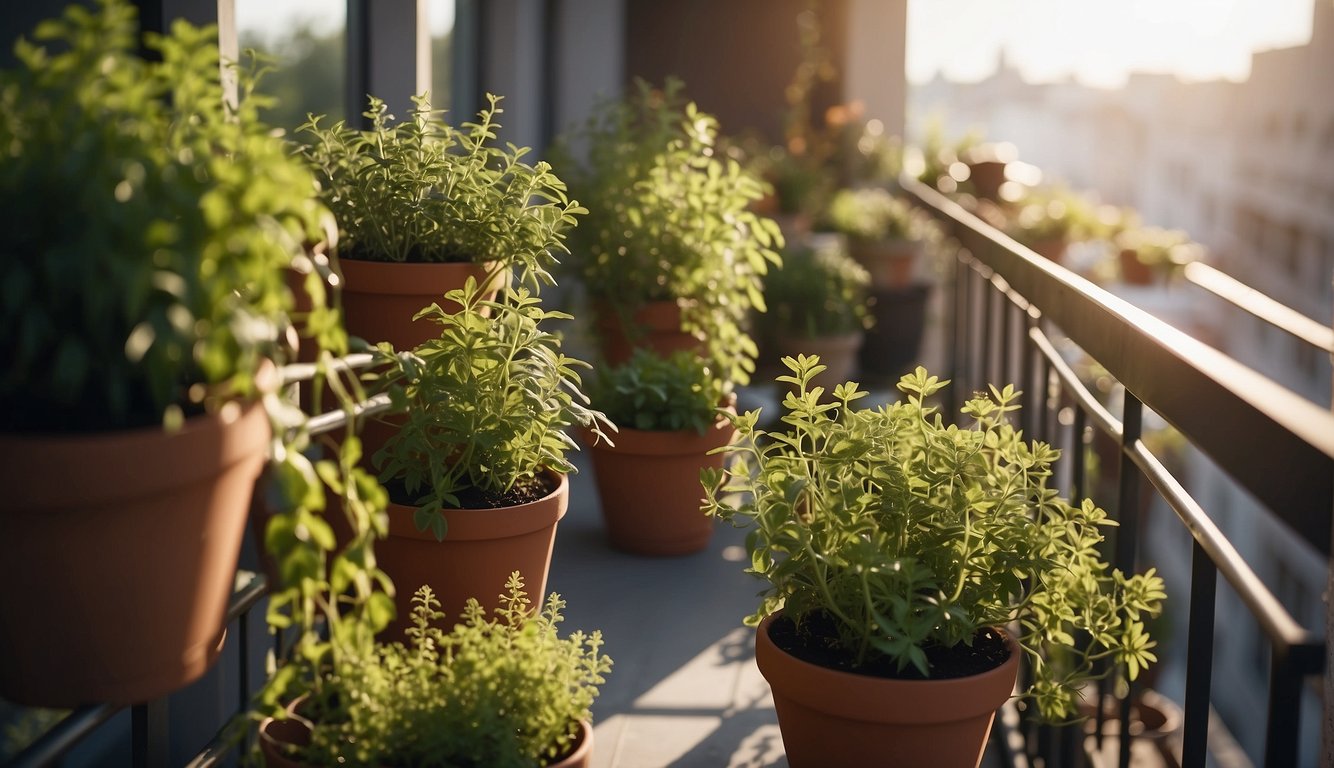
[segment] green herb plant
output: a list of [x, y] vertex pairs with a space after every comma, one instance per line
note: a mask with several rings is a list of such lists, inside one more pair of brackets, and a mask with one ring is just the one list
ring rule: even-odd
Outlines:
[[1016, 641], [1032, 662], [1031, 694], [1043, 716], [1054, 719], [1073, 715], [1079, 685], [1098, 676], [1101, 662], [1124, 664], [1131, 679], [1155, 657], [1142, 619], [1159, 614], [1164, 596], [1162, 580], [1152, 572], [1128, 577], [1099, 559], [1100, 528], [1114, 524], [1090, 501], [1071, 506], [1049, 484], [1059, 451], [1042, 442], [1026, 442], [1008, 420], [1018, 407], [1012, 386], [975, 396], [961, 409], [970, 426], [947, 425], [927, 400], [945, 384], [920, 368], [900, 380], [901, 401], [874, 409], [857, 409], [852, 404], [865, 395], [854, 381], [836, 386], [830, 402], [809, 380], [823, 368], [817, 357], [785, 358], [790, 374], [777, 379], [795, 386], [784, 399], [786, 431], [769, 433], [757, 429], [758, 411], [734, 417], [741, 441], [722, 449], [735, 460], [725, 470], [705, 472], [706, 512], [738, 524], [749, 524], [750, 570], [769, 582], [758, 610], [746, 620], [751, 625], [779, 609], [802, 630], [805, 619], [819, 613], [836, 623], [838, 636], [827, 640], [858, 663], [881, 657], [929, 677], [925, 648], [970, 645], [981, 627], [1017, 627]]
[[[587, 203], [590, 213], [572, 237], [575, 245], [571, 261], [591, 295], [620, 315], [634, 341], [633, 312], [651, 301], [675, 301], [682, 309], [682, 329], [702, 340], [709, 363], [732, 382], [745, 384], [754, 370], [755, 345], [745, 329], [750, 310], [765, 310], [760, 279], [771, 265], [778, 265], [782, 237], [775, 222], [751, 212], [749, 205], [764, 196], [764, 185], [734, 160], [722, 160], [717, 148], [718, 128], [716, 119], [682, 100], [680, 81], [669, 81], [661, 91], [640, 80], [631, 99], [602, 103], [579, 133], [566, 138], [569, 187]], [[568, 145], [577, 139], [592, 149], [582, 168], [569, 159]]]
[[834, 194], [823, 216], [822, 224], [825, 229], [846, 235], [851, 240], [865, 242], [902, 241], [921, 241], [931, 237], [932, 223], [927, 215], [903, 199], [880, 187], [868, 187], [853, 189], [843, 189]]
[[1100, 221], [1095, 205], [1085, 197], [1062, 187], [1031, 189], [1020, 202], [1004, 228], [1012, 237], [1030, 247], [1043, 241], [1060, 240], [1075, 242], [1101, 237], [1109, 234], [1107, 226]]
[[764, 320], [776, 334], [804, 338], [816, 338], [845, 335], [868, 329], [872, 321], [869, 312], [868, 295], [871, 279], [869, 273], [838, 246], [794, 248], [785, 252], [782, 266], [766, 275], [764, 289], [769, 311]]
[[1125, 230], [1116, 235], [1115, 244], [1122, 250], [1133, 251], [1135, 259], [1166, 279], [1180, 273], [1186, 265], [1201, 258], [1202, 248], [1199, 244], [1192, 242], [1185, 231], [1155, 227], [1138, 227]]
[[651, 431], [677, 431], [692, 430], [704, 435], [718, 420], [718, 407], [725, 398], [725, 385], [712, 371], [708, 364], [692, 352], [678, 351], [667, 357], [661, 357], [643, 349], [635, 351], [628, 361], [617, 367], [600, 369], [592, 395], [593, 401], [612, 422], [622, 427]]
[[566, 253], [565, 236], [584, 209], [567, 197], [565, 186], [545, 161], [530, 166], [523, 160], [531, 149], [496, 143], [500, 96], [488, 95], [489, 106], [479, 112], [477, 120], [457, 128], [446, 123], [424, 95], [416, 97], [408, 119], [395, 123], [384, 102], [371, 96], [365, 117], [371, 121], [371, 129], [357, 130], [340, 121], [327, 128], [320, 126], [321, 117], [312, 116], [297, 132], [306, 140], [298, 150], [317, 172], [322, 185], [322, 197], [336, 217], [341, 233], [344, 258], [392, 262], [494, 262], [514, 270], [522, 282], [535, 289], [554, 281], [549, 272], [559, 253]]
[[386, 379], [399, 407], [409, 407], [396, 433], [374, 457], [383, 482], [400, 481], [418, 505], [415, 519], [419, 530], [433, 530], [438, 539], [445, 537], [444, 507], [459, 507], [459, 493], [473, 489], [498, 504], [522, 480], [533, 480], [543, 469], [564, 473], [576, 471], [565, 455], [575, 444], [564, 430], [575, 422], [600, 433], [606, 418], [588, 407], [578, 370], [590, 365], [562, 354], [560, 337], [542, 327], [542, 322], [572, 318], [563, 312], [543, 310], [539, 299], [522, 286], [500, 301], [483, 300], [476, 281], [470, 277], [463, 288], [450, 291], [444, 298], [461, 306], [461, 311], [448, 313], [437, 303], [418, 312], [417, 318], [427, 318], [440, 325], [440, 335], [407, 354], [399, 355]]
[[216, 410], [229, 400], [257, 396], [256, 374], [265, 360], [284, 361], [294, 302], [286, 281], [290, 267], [303, 271], [315, 306], [304, 322], [317, 344], [331, 346], [337, 322], [302, 243], [327, 241], [332, 233], [328, 214], [314, 194], [314, 177], [255, 116], [264, 99], [253, 95], [252, 71], [235, 67], [244, 98], [236, 105], [224, 101], [215, 30], [176, 22], [167, 35], [147, 34], [142, 40], [161, 60], [142, 59], [135, 9], [120, 0], [100, 0], [95, 10], [75, 5], [15, 45], [19, 67], [0, 73], [0, 216], [0, 322], [6, 330], [0, 343], [0, 430], [85, 431], [180, 425], [186, 415]]
[[468, 603], [461, 621], [446, 632], [434, 623], [444, 617], [429, 586], [417, 589], [407, 642], [378, 643], [363, 654], [340, 658], [328, 677], [328, 688], [304, 702], [297, 714], [311, 724], [311, 742], [295, 755], [311, 765], [425, 766], [434, 765], [524, 768], [552, 763], [571, 748], [581, 720], [590, 720], [590, 707], [613, 664], [602, 650], [602, 633], [577, 631], [562, 639], [557, 633], [565, 603], [553, 592], [539, 612], [532, 607], [517, 572], [510, 577], [494, 617], [487, 617], [475, 598]]

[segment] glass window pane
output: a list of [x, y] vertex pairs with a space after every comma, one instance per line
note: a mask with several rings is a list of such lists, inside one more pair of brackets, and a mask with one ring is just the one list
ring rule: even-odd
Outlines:
[[262, 78], [259, 90], [276, 98], [276, 105], [265, 113], [266, 120], [274, 125], [291, 129], [305, 121], [308, 113], [329, 116], [324, 125], [345, 118], [344, 97], [346, 78], [345, 56], [346, 0], [235, 0], [236, 20], [241, 51], [251, 48], [270, 58], [273, 69]]

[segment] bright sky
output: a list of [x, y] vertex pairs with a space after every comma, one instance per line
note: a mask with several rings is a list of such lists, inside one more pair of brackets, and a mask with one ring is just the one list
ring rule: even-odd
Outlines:
[[1027, 81], [1053, 81], [1072, 74], [1085, 85], [1119, 87], [1130, 71], [1174, 72], [1186, 80], [1225, 78], [1237, 80], [1248, 77], [1250, 51], [1304, 44], [1311, 37], [1312, 0], [909, 0], [907, 73], [911, 82], [925, 82], [942, 69], [948, 79], [967, 81], [982, 80], [994, 71], [1001, 46]]
[[[1052, 81], [1072, 75], [1087, 85], [1118, 87], [1130, 71], [1173, 72], [1188, 80], [1248, 77], [1250, 51], [1303, 44], [1310, 39], [1313, 0], [909, 0], [907, 71], [911, 82], [925, 82], [941, 69], [950, 80], [977, 81], [993, 73], [1001, 46], [1028, 81]], [[309, 20], [316, 29], [325, 30], [344, 24], [346, 0], [236, 0], [239, 27], [270, 36], [296, 19]], [[430, 0], [430, 25], [437, 35], [453, 25], [454, 0]]]

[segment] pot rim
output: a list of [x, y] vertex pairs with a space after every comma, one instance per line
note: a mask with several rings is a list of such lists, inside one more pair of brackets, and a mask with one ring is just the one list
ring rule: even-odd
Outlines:
[[[344, 293], [403, 295], [438, 295], [442, 299], [446, 290], [461, 286], [468, 275], [473, 275], [485, 288], [488, 282], [496, 282], [509, 271], [499, 261], [469, 262], [397, 262], [344, 258], [338, 262], [345, 281], [342, 289]], [[487, 274], [492, 278], [486, 281]]]
[[553, 526], [563, 518], [568, 510], [569, 490], [568, 476], [545, 467], [541, 474], [557, 482], [556, 488], [542, 498], [514, 506], [477, 509], [443, 509], [448, 524], [445, 540], [438, 542], [432, 532], [418, 530], [414, 521], [416, 507], [388, 502], [389, 536], [422, 540], [442, 544], [460, 541], [507, 538], [519, 536]]

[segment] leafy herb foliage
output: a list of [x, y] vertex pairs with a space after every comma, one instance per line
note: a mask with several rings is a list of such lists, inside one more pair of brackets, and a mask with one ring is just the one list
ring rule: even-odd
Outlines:
[[764, 290], [769, 309], [765, 319], [777, 332], [804, 338], [815, 338], [847, 334], [868, 328], [871, 322], [868, 309], [869, 273], [838, 246], [828, 247], [803, 247], [785, 252], [782, 266], [765, 275]]
[[718, 407], [724, 396], [724, 384], [715, 376], [707, 363], [691, 351], [677, 351], [665, 359], [641, 348], [625, 363], [617, 367], [600, 369], [592, 399], [611, 421], [623, 428], [657, 431], [675, 431], [692, 430], [703, 434], [718, 421]]
[[484, 301], [475, 280], [470, 277], [464, 288], [451, 291], [444, 298], [461, 306], [460, 312], [446, 312], [436, 303], [416, 315], [439, 324], [441, 334], [407, 355], [399, 355], [387, 381], [402, 407], [410, 405], [396, 434], [375, 457], [382, 479], [402, 479], [409, 494], [420, 494], [416, 523], [421, 530], [433, 529], [439, 539], [446, 533], [442, 508], [458, 506], [458, 492], [471, 488], [495, 496], [506, 493], [522, 478], [532, 478], [545, 468], [563, 473], [576, 471], [564, 454], [575, 445], [564, 429], [575, 422], [599, 431], [603, 415], [588, 408], [577, 369], [590, 366], [561, 353], [559, 336], [541, 327], [543, 321], [571, 318], [565, 313], [543, 310], [538, 298], [522, 287], [510, 292], [504, 301]]
[[748, 208], [764, 195], [764, 184], [734, 160], [721, 160], [717, 148], [718, 127], [716, 119], [683, 100], [679, 81], [671, 81], [660, 91], [639, 80], [634, 96], [626, 101], [602, 103], [576, 137], [590, 149], [587, 164], [567, 171], [572, 190], [588, 203], [590, 214], [574, 236], [573, 263], [593, 297], [609, 304], [627, 324], [635, 310], [651, 301], [676, 301], [682, 308], [682, 330], [703, 339], [710, 364], [734, 383], [746, 383], [754, 370], [755, 344], [744, 329], [749, 311], [766, 309], [759, 282], [769, 266], [779, 264], [782, 239], [777, 225]]
[[1110, 569], [1098, 554], [1102, 527], [1114, 524], [1090, 500], [1073, 507], [1048, 486], [1058, 450], [1038, 441], [1027, 443], [1008, 421], [1019, 395], [1010, 387], [974, 397], [962, 408], [972, 427], [947, 426], [926, 400], [945, 384], [921, 368], [898, 383], [905, 400], [875, 409], [856, 409], [851, 404], [865, 394], [854, 381], [836, 386], [830, 403], [809, 382], [823, 367], [815, 356], [783, 360], [792, 373], [778, 378], [797, 387], [784, 398], [786, 432], [767, 433], [757, 429], [758, 411], [734, 417], [742, 440], [721, 450], [734, 455], [729, 469], [705, 472], [706, 511], [725, 519], [754, 525], [747, 538], [752, 571], [770, 582], [759, 609], [746, 620], [752, 624], [779, 608], [798, 623], [813, 612], [823, 612], [839, 625], [838, 646], [859, 661], [883, 655], [929, 676], [923, 646], [970, 644], [980, 627], [1018, 625], [1018, 643], [1033, 661], [1032, 695], [1043, 715], [1053, 719], [1074, 714], [1077, 686], [1095, 675], [1099, 660], [1124, 663], [1132, 680], [1155, 657], [1141, 617], [1157, 615], [1165, 596], [1161, 579], [1152, 572], [1128, 577]]
[[256, 116], [265, 99], [248, 93], [255, 80], [246, 69], [237, 72], [245, 96], [238, 106], [224, 102], [215, 30], [177, 21], [167, 35], [145, 34], [144, 41], [162, 60], [141, 59], [135, 10], [120, 0], [102, 0], [96, 10], [72, 4], [61, 18], [46, 21], [15, 47], [20, 67], [0, 74], [0, 228], [0, 325], [6, 329], [0, 344], [0, 421], [7, 430], [85, 430], [179, 423], [185, 410], [213, 409], [227, 399], [255, 393], [254, 375], [263, 359], [281, 357], [292, 299], [284, 278], [288, 267], [303, 261], [316, 306], [310, 325], [331, 345], [334, 322], [301, 244], [326, 240], [327, 211], [317, 202], [312, 174]]
[[872, 242], [888, 240], [921, 240], [929, 238], [932, 225], [928, 216], [903, 199], [880, 186], [855, 189], [841, 189], [833, 196], [824, 215], [823, 225], [832, 231], [843, 233], [853, 240]]
[[531, 166], [522, 161], [530, 149], [496, 144], [500, 97], [488, 95], [489, 106], [459, 129], [443, 121], [424, 96], [415, 97], [409, 119], [395, 123], [384, 102], [371, 96], [366, 116], [373, 126], [364, 132], [339, 122], [325, 129], [314, 116], [298, 130], [309, 139], [299, 151], [318, 172], [323, 188], [322, 197], [336, 216], [342, 235], [344, 257], [395, 262], [498, 262], [514, 268], [522, 281], [533, 287], [553, 281], [549, 273], [558, 253], [567, 252], [564, 239], [583, 208], [567, 197], [564, 184], [544, 161]]
[[430, 588], [422, 585], [414, 596], [413, 623], [406, 642], [376, 644], [361, 655], [340, 658], [324, 689], [312, 695], [301, 714], [313, 721], [311, 742], [300, 757], [312, 765], [426, 766], [431, 765], [520, 768], [549, 764], [570, 750], [581, 720], [590, 719], [590, 707], [613, 662], [603, 653], [601, 633], [576, 631], [563, 639], [557, 634], [565, 603], [553, 592], [540, 612], [532, 609], [517, 571], [510, 578], [494, 617], [488, 619], [476, 599], [470, 599], [461, 622], [447, 632], [432, 624], [444, 617]]

